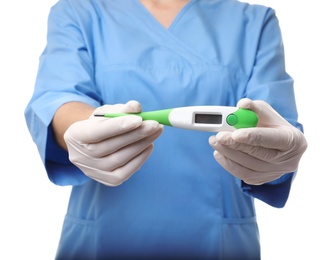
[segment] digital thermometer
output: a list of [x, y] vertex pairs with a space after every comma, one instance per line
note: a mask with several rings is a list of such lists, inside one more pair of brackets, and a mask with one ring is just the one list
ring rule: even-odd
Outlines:
[[162, 124], [174, 127], [186, 129], [211, 132], [228, 131], [233, 131], [242, 128], [255, 127], [258, 122], [258, 118], [255, 112], [250, 110], [236, 107], [224, 106], [190, 106], [186, 107], [183, 107], [161, 110], [137, 113], [112, 113], [96, 114], [93, 116], [101, 116], [111, 118], [122, 116], [131, 115], [139, 116], [144, 120], [154, 120]]

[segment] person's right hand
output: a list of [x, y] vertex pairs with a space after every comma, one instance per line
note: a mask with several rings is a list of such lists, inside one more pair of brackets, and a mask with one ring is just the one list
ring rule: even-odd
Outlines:
[[117, 186], [121, 184], [129, 178], [140, 168], [150, 155], [153, 149], [153, 141], [157, 139], [161, 134], [164, 127], [155, 121], [142, 121], [141, 117], [133, 115], [113, 118], [95, 117], [94, 114], [98, 113], [141, 112], [141, 105], [135, 101], [130, 101], [125, 104], [107, 105], [97, 108], [89, 119], [73, 123], [64, 134], [64, 138], [68, 149], [70, 161], [80, 169], [89, 177], [108, 186]]

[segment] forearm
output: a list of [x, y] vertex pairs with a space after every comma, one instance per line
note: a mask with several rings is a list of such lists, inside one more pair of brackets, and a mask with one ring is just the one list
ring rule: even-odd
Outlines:
[[56, 112], [53, 118], [52, 122], [52, 126], [55, 138], [58, 144], [67, 151], [67, 147], [63, 137], [65, 133], [69, 126], [78, 121], [88, 119], [95, 109], [95, 108], [81, 102], [69, 102], [61, 106]]

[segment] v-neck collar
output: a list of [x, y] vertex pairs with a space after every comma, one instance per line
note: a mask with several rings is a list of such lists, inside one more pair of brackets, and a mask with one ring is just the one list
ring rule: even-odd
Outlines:
[[208, 64], [212, 62], [206, 58], [199, 55], [195, 52], [175, 35], [174, 36], [173, 30], [181, 19], [184, 14], [199, 0], [190, 0], [183, 8], [176, 17], [168, 29], [163, 26], [138, 0], [132, 0], [133, 5], [132, 7], [135, 14], [137, 14], [136, 17], [140, 23], [138, 26], [143, 26], [151, 32], [151, 37], [153, 37], [159, 42], [168, 48], [170, 48], [184, 58], [192, 63], [206, 63]]
[[183, 15], [197, 0], [189, 0], [189, 1], [179, 12], [175, 17], [168, 28], [164, 27], [142, 3], [138, 0], [134, 0], [142, 11], [143, 12], [149, 17], [152, 22], [156, 24], [156, 26], [163, 28], [164, 30], [171, 31], [175, 25], [180, 20]]

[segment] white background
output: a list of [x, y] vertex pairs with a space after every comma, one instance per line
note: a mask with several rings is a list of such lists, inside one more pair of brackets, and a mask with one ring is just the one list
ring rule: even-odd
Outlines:
[[[333, 126], [332, 99], [334, 67], [333, 43], [334, 21], [330, 0], [305, 1], [295, 0], [290, 1], [278, 0], [250, 1], [270, 6], [276, 9], [280, 21], [286, 53], [287, 70], [295, 78], [295, 89], [300, 118], [304, 126], [309, 145], [308, 149], [301, 161], [299, 173], [294, 183], [288, 203], [283, 209], [272, 208], [260, 202], [256, 202], [264, 260], [327, 259], [334, 259], [333, 248], [333, 240], [334, 226], [332, 181], [333, 145]], [[0, 259], [53, 259], [56, 249], [69, 194], [70, 187], [58, 187], [50, 183], [45, 173], [36, 148], [31, 139], [25, 124], [23, 113], [25, 107], [32, 94], [39, 56], [46, 42], [46, 22], [48, 13], [55, 0], [23, 0], [9, 1], [0, 2], [0, 49], [1, 117], [0, 136], [1, 140], [0, 223]]]

